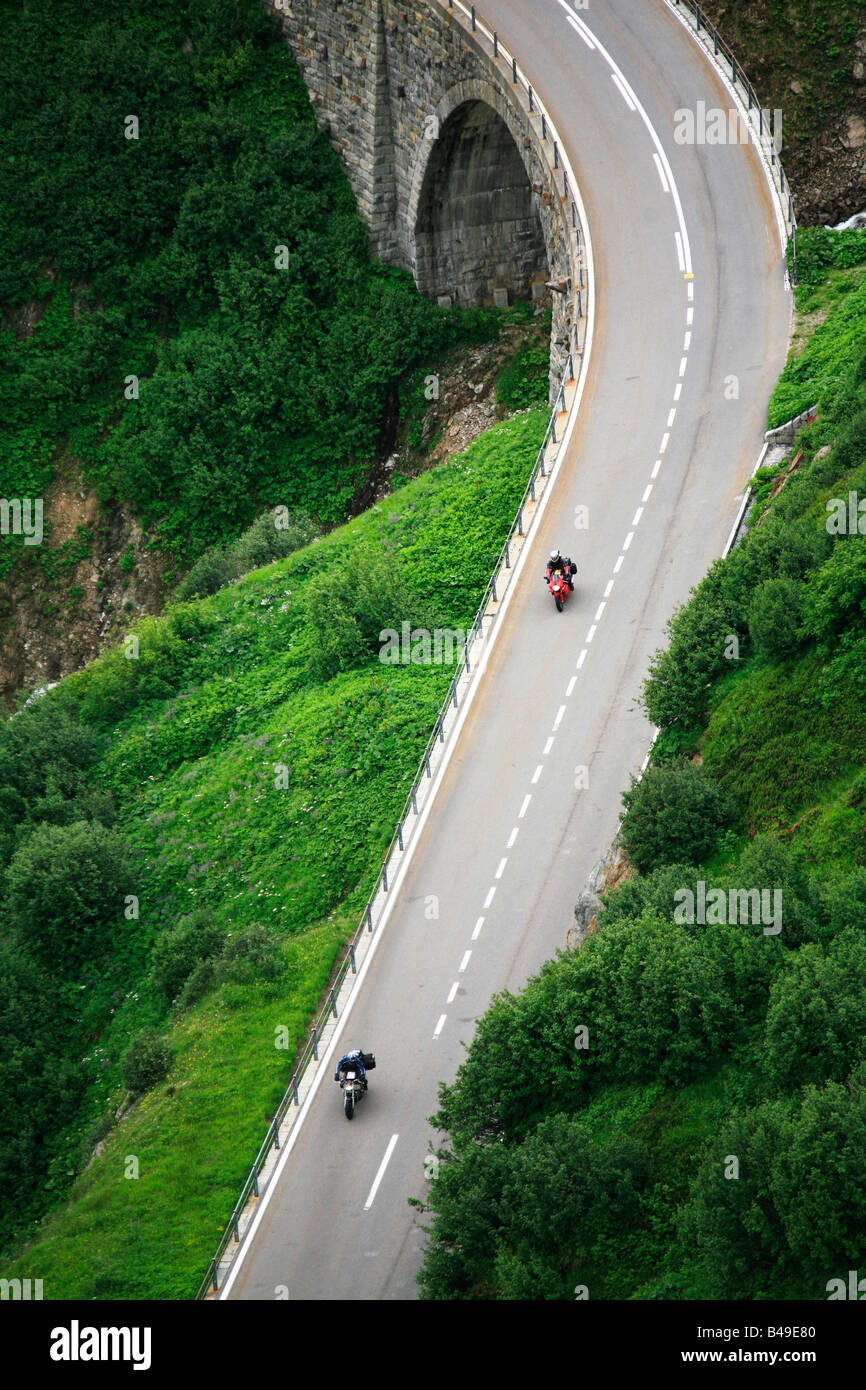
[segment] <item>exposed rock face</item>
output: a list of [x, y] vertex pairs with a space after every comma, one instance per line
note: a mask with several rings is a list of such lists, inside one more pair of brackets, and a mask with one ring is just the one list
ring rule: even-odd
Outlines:
[[77, 461], [66, 455], [57, 465], [55, 477], [44, 495], [44, 514], [55, 556], [65, 544], [70, 545], [71, 564], [58, 563], [55, 579], [50, 585], [35, 556], [0, 585], [0, 698], [7, 708], [13, 707], [16, 691], [49, 684], [87, 664], [108, 641], [122, 636], [131, 622], [146, 613], [158, 612], [162, 601], [161, 575], [166, 565], [157, 552], [146, 548], [147, 537], [134, 516], [121, 507], [101, 508], [94, 490], [84, 483]]
[[[788, 0], [784, 7], [769, 0], [709, 0], [701, 6], [706, 23], [717, 27], [722, 38], [731, 46], [765, 108], [782, 108], [784, 125], [781, 158], [793, 193], [796, 216], [800, 225], [835, 225], [866, 205], [866, 16], [857, 0], [843, 0], [822, 17], [824, 37], [819, 42], [808, 0]], [[833, 83], [827, 80], [832, 67]]]
[[634, 875], [635, 872], [617, 838], [606, 854], [593, 869], [575, 905], [573, 923], [566, 935], [566, 949], [578, 949], [590, 934], [598, 930], [598, 916], [601, 905], [601, 895]]

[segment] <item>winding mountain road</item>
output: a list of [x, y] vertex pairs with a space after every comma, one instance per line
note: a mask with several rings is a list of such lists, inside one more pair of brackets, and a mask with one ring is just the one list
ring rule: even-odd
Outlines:
[[[326, 1076], [266, 1206], [221, 1292], [223, 1297], [313, 1299], [412, 1299], [424, 1238], [406, 1198], [423, 1195], [438, 1082], [452, 1079], [493, 993], [518, 989], [564, 941], [576, 896], [617, 829], [621, 793], [646, 756], [652, 731], [636, 703], [647, 666], [672, 612], [723, 549], [762, 441], [768, 399], [785, 359], [792, 318], [779, 227], [767, 180], [752, 146], [681, 146], [674, 141], [675, 112], [702, 102], [728, 110], [732, 99], [702, 52], [664, 0], [596, 0], [573, 12], [564, 0], [484, 0], [479, 12], [518, 59], [553, 118], [578, 180], [593, 245], [596, 296], [593, 346], [578, 421], [513, 592], [484, 676], [339, 1046], [376, 1050], [379, 1065], [354, 1122], [343, 1120], [336, 1086]], [[555, 543], [574, 555], [579, 567], [575, 594], [559, 615], [540, 579], [546, 555]], [[574, 529], [577, 507], [588, 507], [588, 529]], [[656, 141], [668, 158], [671, 186]]]

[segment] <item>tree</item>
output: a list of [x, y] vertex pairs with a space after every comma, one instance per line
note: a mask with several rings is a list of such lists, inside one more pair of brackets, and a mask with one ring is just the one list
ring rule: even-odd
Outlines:
[[623, 794], [622, 840], [629, 858], [641, 873], [648, 872], [660, 865], [677, 862], [701, 864], [714, 849], [721, 829], [733, 820], [735, 809], [734, 802], [691, 762], [683, 761], [677, 764], [650, 764], [641, 780], [633, 779], [630, 790]]
[[116, 935], [124, 926], [124, 898], [133, 891], [134, 879], [126, 845], [119, 834], [97, 823], [80, 821], [68, 826], [39, 825], [15, 853], [7, 871], [7, 909], [12, 927], [20, 940], [28, 945], [44, 964], [65, 975], [73, 974], [110, 948]]
[[748, 618], [750, 639], [757, 654], [772, 662], [781, 661], [796, 650], [801, 640], [801, 615], [803, 603], [804, 586], [791, 578], [782, 576], [765, 580], [756, 590], [749, 607]]

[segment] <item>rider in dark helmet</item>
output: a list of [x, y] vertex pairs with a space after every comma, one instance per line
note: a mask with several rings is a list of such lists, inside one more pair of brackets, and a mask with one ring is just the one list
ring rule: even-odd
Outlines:
[[362, 1049], [353, 1049], [343, 1056], [337, 1066], [334, 1077], [335, 1081], [343, 1082], [344, 1078], [343, 1073], [350, 1070], [356, 1071], [364, 1089], [367, 1090], [367, 1081]]
[[549, 585], [553, 573], [559, 570], [568, 584], [570, 590], [574, 589], [573, 578], [577, 567], [569, 557], [561, 555], [559, 549], [555, 548], [550, 554], [547, 569], [547, 581]]

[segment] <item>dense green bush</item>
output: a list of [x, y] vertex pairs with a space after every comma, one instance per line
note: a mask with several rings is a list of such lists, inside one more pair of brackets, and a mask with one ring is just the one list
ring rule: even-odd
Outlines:
[[748, 612], [748, 620], [750, 640], [757, 654], [770, 661], [780, 661], [795, 651], [800, 641], [800, 628], [804, 586], [785, 576], [765, 580], [755, 591]]
[[134, 893], [135, 881], [125, 842], [118, 833], [94, 822], [79, 821], [69, 825], [39, 825], [11, 858], [6, 877], [6, 906], [17, 936], [48, 968], [73, 978], [82, 965], [110, 949], [129, 923], [124, 918], [126, 896]]
[[217, 984], [227, 981], [243, 984], [250, 984], [259, 981], [273, 982], [281, 977], [285, 970], [285, 958], [278, 939], [266, 927], [253, 923], [234, 933], [229, 933], [219, 958], [216, 962], [214, 974]]
[[622, 841], [629, 858], [639, 871], [648, 872], [663, 864], [687, 862], [699, 865], [713, 852], [720, 832], [733, 818], [735, 808], [730, 799], [689, 760], [675, 764], [650, 765], [640, 780], [633, 778], [630, 790], [623, 795]]
[[[843, 1278], [860, 1262], [866, 1203], [862, 1158], [866, 1145], [866, 1069], [861, 1065], [846, 1086], [831, 1081], [823, 1088], [807, 1087], [799, 1098], [767, 1102], [731, 1119], [713, 1140], [699, 1174], [692, 1206], [683, 1222], [685, 1241], [694, 1241], [716, 1297], [740, 1300], [771, 1299], [826, 1300], [830, 1279]], [[738, 1178], [729, 1177], [731, 1155], [739, 1162]]]
[[768, 1075], [773, 1083], [786, 1091], [808, 1083], [821, 1084], [828, 1080], [844, 1081], [861, 1060], [866, 1060], [866, 996], [862, 987], [866, 972], [866, 944], [859, 933], [844, 930], [830, 944], [826, 954], [815, 944], [804, 945], [786, 972], [774, 982], [767, 1015], [764, 1055]]
[[168, 1075], [173, 1061], [172, 1050], [166, 1039], [155, 1028], [143, 1029], [132, 1041], [122, 1057], [121, 1067], [124, 1084], [133, 1095], [139, 1095], [151, 1089]]
[[223, 936], [215, 921], [213, 912], [207, 909], [199, 909], [160, 934], [155, 944], [152, 959], [152, 975], [154, 986], [170, 1004], [178, 998], [190, 977], [203, 965], [212, 965], [213, 958], [218, 954], [223, 943]]

